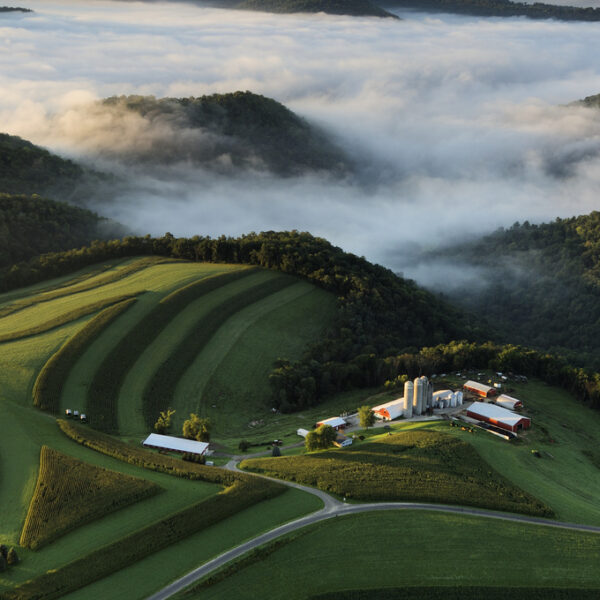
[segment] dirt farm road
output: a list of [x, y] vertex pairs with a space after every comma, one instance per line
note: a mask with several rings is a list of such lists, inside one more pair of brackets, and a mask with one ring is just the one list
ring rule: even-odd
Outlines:
[[[261, 545], [275, 540], [301, 528], [327, 519], [349, 514], [378, 511], [395, 510], [422, 510], [476, 516], [508, 521], [595, 533], [600, 533], [600, 527], [588, 525], [555, 521], [539, 518], [450, 505], [400, 502], [349, 504], [340, 501], [323, 491], [296, 483], [273, 479], [278, 482], [318, 496], [324, 502], [324, 507], [315, 512], [280, 526], [256, 537], [220, 555], [198, 567], [151, 596], [146, 600], [164, 600], [183, 590], [190, 585]], [[224, 468], [238, 471], [237, 462], [245, 457], [233, 457]]]

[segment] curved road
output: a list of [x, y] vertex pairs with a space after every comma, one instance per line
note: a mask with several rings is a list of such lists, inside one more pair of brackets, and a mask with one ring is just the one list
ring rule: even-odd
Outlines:
[[[515, 522], [595, 533], [600, 533], [600, 527], [596, 526], [555, 521], [521, 515], [515, 515], [481, 509], [439, 504], [396, 502], [353, 504], [347, 504], [336, 499], [321, 490], [295, 483], [254, 474], [315, 495], [323, 501], [324, 507], [318, 511], [285, 524], [256, 537], [228, 551], [205, 563], [146, 599], [149, 600], [164, 600], [181, 591], [190, 585], [250, 551], [262, 545], [306, 526], [337, 516], [367, 512], [391, 510], [422, 510], [482, 517]], [[237, 471], [237, 461], [245, 457], [234, 457], [224, 468]]]

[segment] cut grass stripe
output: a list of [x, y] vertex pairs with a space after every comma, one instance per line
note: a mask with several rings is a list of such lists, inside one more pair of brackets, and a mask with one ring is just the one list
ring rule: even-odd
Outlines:
[[73, 310], [59, 315], [54, 318], [28, 329], [8, 333], [0, 336], [0, 343], [8, 342], [17, 340], [47, 332], [51, 330], [89, 315], [108, 307], [134, 297], [134, 294], [127, 294], [108, 298]]
[[[79, 283], [78, 280], [70, 281], [51, 291], [44, 291], [38, 294], [27, 297], [14, 302], [0, 309], [0, 318], [13, 314], [31, 306], [50, 301], [67, 296], [97, 288], [121, 280], [130, 275], [154, 265], [169, 261], [165, 259], [154, 257], [149, 257], [134, 261], [134, 262], [103, 277], [98, 273], [86, 274], [83, 282]], [[115, 265], [109, 265], [105, 269], [114, 268]]]
[[143, 411], [147, 426], [151, 428], [160, 411], [170, 404], [175, 392], [177, 384], [202, 350], [225, 321], [239, 311], [253, 303], [263, 299], [297, 282], [295, 278], [288, 276], [282, 276], [257, 285], [228, 298], [208, 312], [197, 325], [179, 344], [175, 350], [160, 367], [149, 382], [143, 394]]
[[232, 272], [211, 276], [191, 283], [169, 294], [148, 313], [134, 325], [132, 329], [121, 338], [117, 345], [105, 358], [95, 373], [88, 394], [88, 410], [92, 426], [102, 431], [113, 433], [118, 432], [118, 402], [119, 390], [128, 372], [145, 349], [170, 322], [173, 318], [191, 302], [227, 284], [250, 275], [255, 269], [241, 268]]
[[136, 302], [136, 298], [129, 298], [103, 310], [88, 322], [84, 328], [67, 341], [62, 346], [46, 363], [40, 372], [35, 382], [33, 392], [33, 404], [41, 409], [55, 414], [59, 411], [61, 391], [68, 374], [78, 359], [105, 327]]

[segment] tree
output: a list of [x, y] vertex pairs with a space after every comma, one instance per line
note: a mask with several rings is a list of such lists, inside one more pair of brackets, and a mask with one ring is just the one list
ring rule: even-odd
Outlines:
[[161, 411], [159, 417], [154, 426], [154, 430], [159, 434], [163, 434], [167, 433], [171, 426], [172, 422], [172, 417], [176, 411], [168, 407], [167, 411]]
[[359, 423], [361, 427], [367, 429], [372, 426], [375, 422], [375, 414], [369, 406], [365, 405], [358, 408]]
[[6, 560], [8, 565], [15, 565], [19, 563], [19, 558], [14, 548], [10, 548], [10, 549], [7, 554]]
[[0, 555], [0, 573], [6, 571], [7, 567], [7, 561], [5, 557], [1, 554]]
[[272, 456], [275, 457], [280, 457], [281, 455], [281, 451], [279, 447], [278, 446], [274, 446], [272, 450]]
[[322, 425], [314, 431], [308, 433], [305, 439], [305, 446], [308, 451], [313, 451], [319, 449], [325, 449], [331, 447], [337, 436], [337, 431], [328, 425]]
[[8, 547], [6, 545], [2, 544], [0, 546], [0, 556], [7, 558], [8, 551]]
[[210, 436], [211, 423], [209, 418], [201, 417], [196, 414], [192, 413], [190, 415], [190, 419], [186, 420], [183, 425], [183, 434], [184, 438], [197, 440], [198, 441], [209, 442]]

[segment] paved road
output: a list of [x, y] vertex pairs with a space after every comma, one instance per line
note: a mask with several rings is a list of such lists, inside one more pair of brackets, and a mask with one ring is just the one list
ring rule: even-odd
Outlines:
[[[188, 586], [248, 552], [260, 546], [308, 525], [339, 516], [367, 512], [394, 510], [421, 510], [483, 517], [507, 521], [594, 533], [600, 533], [600, 527], [580, 524], [555, 521], [522, 515], [515, 515], [480, 509], [438, 504], [395, 502], [355, 504], [347, 504], [336, 499], [320, 490], [299, 484], [257, 475], [318, 496], [324, 503], [324, 507], [316, 512], [283, 525], [256, 537], [220, 555], [195, 569], [151, 596], [146, 600], [164, 600], [179, 592]], [[239, 471], [237, 463], [242, 457], [234, 457], [224, 468]]]

